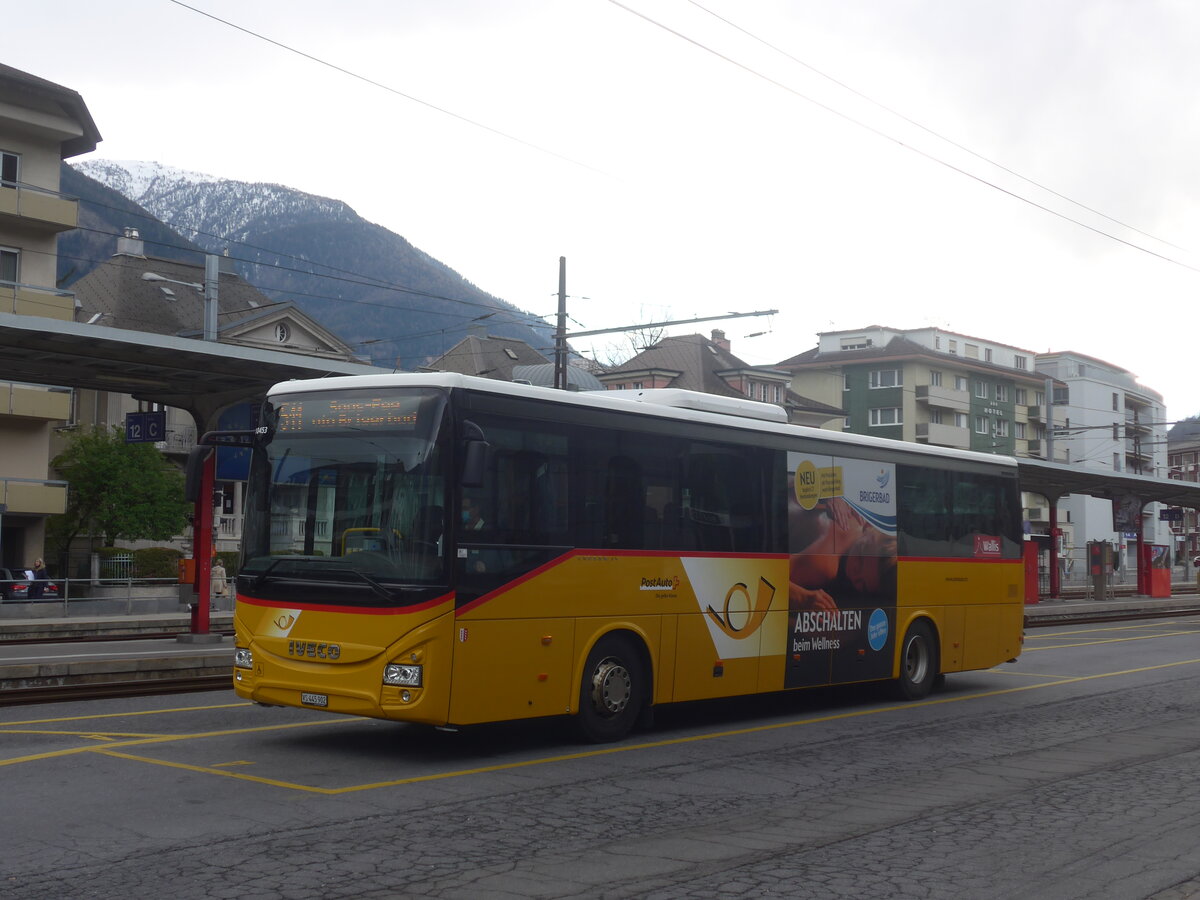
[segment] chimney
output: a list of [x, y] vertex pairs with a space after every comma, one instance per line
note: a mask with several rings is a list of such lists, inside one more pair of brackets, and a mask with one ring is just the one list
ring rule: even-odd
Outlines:
[[475, 322], [477, 323], [471, 323], [468, 329], [468, 336], [474, 337], [480, 340], [486, 340], [488, 336], [487, 326], [483, 323]]
[[137, 228], [126, 226], [122, 237], [117, 238], [116, 256], [131, 256], [145, 259], [144, 243]]
[[725, 331], [718, 329], [713, 329], [711, 333], [711, 341], [723, 350], [727, 352], [731, 352], [731, 346], [730, 341], [726, 339]]

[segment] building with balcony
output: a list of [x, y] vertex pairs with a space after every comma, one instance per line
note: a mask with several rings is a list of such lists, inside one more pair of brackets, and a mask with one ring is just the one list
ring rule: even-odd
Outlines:
[[[1056, 380], [1055, 408], [1065, 414], [1055, 441], [1068, 449], [1071, 463], [1085, 468], [1168, 478], [1166, 412], [1161, 394], [1138, 383], [1134, 374], [1118, 366], [1077, 352], [1058, 352], [1037, 355], [1037, 369]], [[1089, 541], [1110, 541], [1120, 550], [1120, 565], [1132, 567], [1131, 551], [1133, 531], [1116, 532], [1111, 501], [1101, 498], [1073, 495], [1059, 503], [1059, 517], [1073, 523], [1079, 548]], [[1147, 505], [1141, 518], [1146, 542], [1169, 545], [1174, 543], [1168, 523], [1159, 519], [1159, 503]]]
[[[1048, 403], [1055, 383], [1036, 367], [1034, 352], [938, 328], [900, 329], [872, 326], [863, 329], [820, 333], [817, 347], [779, 363], [775, 368], [790, 373], [792, 390], [828, 404], [841, 403], [846, 415], [827, 426], [861, 434], [967, 450], [1069, 462], [1069, 448], [1054, 442], [1053, 422], [1063, 422], [1063, 414]], [[1049, 539], [1049, 519], [1046, 501], [1029, 493], [1022, 500], [1031, 533]]]
[[[1194, 417], [1174, 423], [1167, 432], [1168, 477], [1189, 482], [1200, 482], [1200, 418]], [[1200, 512], [1194, 509], [1176, 508], [1168, 523], [1172, 533], [1176, 556], [1190, 561], [1200, 555]]]
[[776, 368], [790, 373], [792, 389], [821, 401], [843, 406], [847, 416], [832, 425], [852, 432], [955, 448], [1014, 455], [1068, 461], [1064, 448], [1052, 448], [1046, 374], [1035, 370], [1035, 353], [1015, 347], [934, 328], [904, 330], [872, 326], [861, 330], [820, 333], [817, 347], [777, 364]]
[[[56, 289], [57, 235], [78, 226], [78, 201], [59, 192], [61, 160], [92, 151], [102, 139], [81, 96], [76, 91], [0, 64], [0, 313], [72, 321], [76, 312], [74, 295]], [[49, 466], [53, 428], [70, 418], [73, 399], [71, 389], [0, 382], [0, 566], [27, 569], [35, 558], [44, 556], [46, 517], [64, 511], [66, 502], [66, 484], [52, 478]]]

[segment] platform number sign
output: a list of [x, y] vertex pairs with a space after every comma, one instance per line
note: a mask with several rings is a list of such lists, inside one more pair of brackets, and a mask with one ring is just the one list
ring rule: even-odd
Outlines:
[[127, 413], [125, 421], [125, 438], [127, 443], [150, 442], [159, 442], [165, 440], [165, 424], [166, 415], [165, 411], [153, 411], [151, 412]]

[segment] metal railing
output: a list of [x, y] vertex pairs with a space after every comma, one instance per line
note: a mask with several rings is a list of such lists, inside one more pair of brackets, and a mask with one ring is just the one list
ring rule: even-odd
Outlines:
[[[28, 581], [0, 581], [0, 619], [25, 619], [139, 615], [183, 612], [195, 598], [192, 585], [165, 578], [105, 577], [98, 578], [54, 579], [42, 583], [45, 587], [42, 597], [30, 599], [22, 592], [14, 596], [11, 586], [28, 584]], [[223, 595], [217, 593], [214, 584], [209, 607], [218, 611], [231, 611], [233, 602], [232, 580], [227, 578], [226, 589]]]

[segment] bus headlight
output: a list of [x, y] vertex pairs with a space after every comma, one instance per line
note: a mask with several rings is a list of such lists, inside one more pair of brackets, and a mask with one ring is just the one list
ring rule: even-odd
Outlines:
[[252, 651], [248, 648], [235, 648], [234, 661], [235, 668], [252, 669], [254, 664]]
[[383, 684], [410, 687], [418, 687], [422, 686], [423, 669], [422, 665], [404, 664], [398, 664], [392, 663], [385, 666], [383, 677]]

